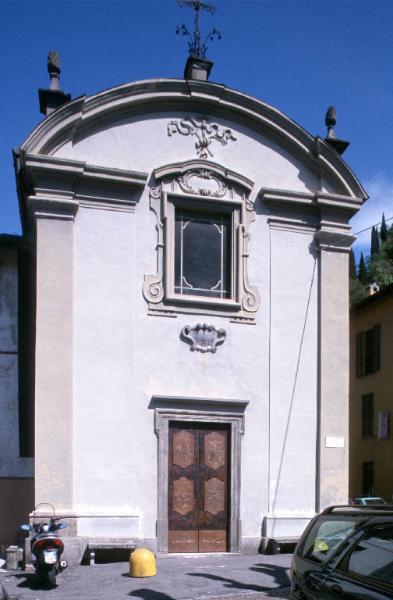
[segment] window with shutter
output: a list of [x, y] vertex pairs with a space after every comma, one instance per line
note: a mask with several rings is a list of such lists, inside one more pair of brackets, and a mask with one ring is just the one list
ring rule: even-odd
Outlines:
[[356, 376], [358, 377], [377, 372], [380, 368], [380, 324], [376, 324], [373, 328], [357, 333], [356, 338]]
[[373, 496], [374, 492], [374, 462], [372, 461], [362, 462], [362, 494], [366, 496]]
[[373, 357], [372, 366], [372, 372], [377, 372], [380, 368], [380, 324], [376, 324], [372, 329], [373, 333], [372, 344], [373, 348], [372, 353]]
[[374, 436], [374, 397], [373, 393], [362, 395], [362, 437], [365, 438]]
[[360, 332], [356, 334], [356, 376], [360, 378], [363, 374], [363, 367], [362, 346], [362, 341], [363, 336], [362, 332]]
[[389, 438], [390, 430], [390, 416], [389, 411], [380, 411], [378, 414], [378, 438], [381, 439], [387, 439]]

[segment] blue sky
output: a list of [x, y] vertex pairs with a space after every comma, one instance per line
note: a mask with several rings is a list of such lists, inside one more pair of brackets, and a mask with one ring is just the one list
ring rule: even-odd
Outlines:
[[[353, 221], [354, 233], [379, 221], [383, 210], [387, 219], [393, 214], [393, 1], [311, 1], [217, 0], [215, 15], [203, 14], [202, 29], [206, 32], [214, 26], [223, 32], [223, 39], [210, 45], [208, 56], [215, 62], [210, 79], [255, 96], [277, 107], [313, 134], [325, 136], [324, 116], [328, 106], [333, 103], [337, 108], [336, 135], [352, 142], [344, 157], [365, 186], [371, 198]], [[116, 0], [106, 1], [52, 0], [40, 1], [0, 0], [0, 72], [2, 87], [0, 98], [0, 232], [20, 232], [11, 150], [19, 145], [42, 117], [39, 112], [37, 89], [48, 85], [46, 58], [49, 50], [56, 49], [60, 53], [62, 65], [61, 87], [73, 97], [91, 93], [129, 81], [157, 77], [181, 77], [187, 53], [186, 39], [175, 35], [176, 25], [183, 22], [192, 28], [192, 12], [186, 8], [179, 8], [174, 0]], [[369, 232], [360, 236], [356, 247], [368, 248]]]

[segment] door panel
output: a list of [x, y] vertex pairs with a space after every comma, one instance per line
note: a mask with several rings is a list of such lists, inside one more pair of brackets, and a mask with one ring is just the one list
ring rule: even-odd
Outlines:
[[199, 530], [199, 552], [225, 552], [227, 547], [226, 537], [227, 537], [226, 531], [208, 530]]
[[200, 463], [199, 467], [200, 479], [199, 545], [202, 552], [226, 551], [227, 509], [227, 491], [228, 477], [227, 444], [228, 432], [224, 429], [212, 429], [207, 427], [199, 431], [200, 455]]
[[227, 548], [228, 508], [228, 455], [229, 433], [227, 427], [198, 424], [176, 424], [169, 427], [169, 483], [168, 506], [168, 552], [225, 552]]
[[170, 552], [198, 552], [198, 515], [199, 475], [198, 471], [199, 455], [198, 430], [192, 427], [185, 429], [171, 426], [169, 444], [169, 485], [168, 504], [169, 526], [168, 544]]

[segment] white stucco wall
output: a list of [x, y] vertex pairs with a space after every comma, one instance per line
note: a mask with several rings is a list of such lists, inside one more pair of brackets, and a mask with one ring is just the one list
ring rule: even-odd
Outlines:
[[[189, 113], [168, 112], [157, 115], [145, 115], [141, 117], [134, 117], [92, 134], [81, 140], [76, 140], [72, 145], [69, 141], [54, 154], [60, 158], [69, 158], [99, 165], [129, 170], [148, 172], [152, 169], [173, 162], [180, 162], [197, 157], [195, 146], [196, 138], [192, 136], [185, 136], [177, 133], [169, 136], [167, 132], [168, 123], [172, 120], [177, 120], [187, 117], [195, 117], [195, 112]], [[216, 141], [209, 147], [213, 152], [212, 160], [247, 177], [255, 182], [254, 191], [258, 191], [262, 187], [314, 192], [321, 189], [321, 183], [317, 174], [312, 172], [286, 150], [266, 137], [239, 124], [211, 115], [211, 121], [231, 130], [237, 141], [229, 141], [227, 146]], [[204, 116], [210, 117], [204, 112]]]
[[[321, 187], [315, 175], [274, 144], [236, 124], [214, 119], [218, 123], [231, 127], [237, 140], [225, 146], [213, 142], [214, 161], [251, 179], [255, 184], [250, 197], [255, 202], [256, 220], [250, 227], [249, 279], [262, 295], [256, 325], [230, 323], [227, 318], [180, 315], [176, 318], [149, 316], [142, 290], [144, 274], [156, 272], [156, 218], [149, 208], [149, 189], [144, 191], [134, 212], [80, 207], [75, 219], [74, 230], [74, 503], [77, 514], [128, 515], [122, 536], [154, 537], [157, 514], [157, 440], [154, 433], [153, 410], [148, 408], [152, 395], [237, 399], [250, 401], [245, 418], [245, 433], [242, 444], [241, 513], [243, 537], [260, 537], [264, 515], [305, 516], [315, 509], [317, 366], [317, 273], [310, 248], [311, 232], [270, 229], [267, 219], [270, 211], [255, 197], [261, 187], [313, 192]], [[172, 114], [130, 120], [99, 132], [73, 146], [63, 146], [56, 156], [86, 161], [92, 164], [149, 172], [164, 164], [196, 158], [194, 137], [167, 136], [167, 121], [183, 115]], [[228, 338], [215, 354], [191, 352], [179, 337], [182, 326], [205, 321], [226, 329]], [[90, 521], [87, 533], [98, 535], [101, 530]]]
[[315, 509], [315, 490], [312, 485], [316, 477], [317, 405], [318, 331], [318, 256], [313, 245], [313, 234], [272, 229], [271, 240], [272, 281], [271, 286], [271, 332], [270, 441], [271, 473], [269, 507], [269, 513], [276, 515], [312, 514]]

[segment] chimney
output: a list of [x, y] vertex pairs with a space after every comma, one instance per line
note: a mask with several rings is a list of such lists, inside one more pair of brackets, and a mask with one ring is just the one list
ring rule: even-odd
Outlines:
[[40, 108], [40, 112], [46, 116], [47, 116], [53, 112], [62, 105], [71, 100], [71, 94], [65, 94], [60, 87], [60, 72], [61, 72], [59, 55], [55, 50], [48, 53], [47, 67], [50, 78], [50, 85], [48, 89], [38, 89]]
[[378, 292], [379, 292], [380, 289], [376, 281], [374, 280], [367, 286], [366, 291], [367, 296], [371, 296]]
[[207, 81], [209, 77], [213, 64], [213, 62], [205, 58], [197, 57], [190, 55], [187, 60], [185, 67], [184, 74], [184, 79], [191, 79], [201, 81]]

